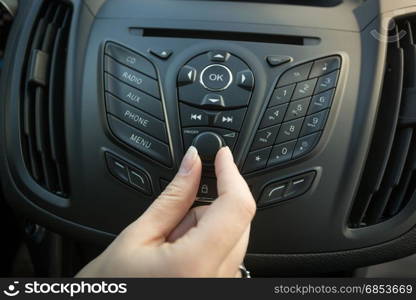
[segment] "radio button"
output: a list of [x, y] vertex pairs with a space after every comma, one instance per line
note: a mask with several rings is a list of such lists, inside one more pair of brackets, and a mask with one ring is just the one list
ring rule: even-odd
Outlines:
[[134, 70], [124, 66], [120, 64], [113, 59], [108, 56], [105, 56], [105, 71], [109, 73], [118, 79], [155, 97], [159, 99], [160, 95], [158, 83], [157, 81], [139, 72], [134, 71]]

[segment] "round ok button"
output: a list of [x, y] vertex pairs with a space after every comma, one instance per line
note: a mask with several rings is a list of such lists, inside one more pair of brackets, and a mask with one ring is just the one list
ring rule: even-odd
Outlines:
[[207, 89], [211, 91], [218, 91], [225, 90], [231, 84], [233, 77], [231, 72], [226, 66], [218, 64], [213, 64], [208, 66], [201, 72], [200, 79], [201, 84]]

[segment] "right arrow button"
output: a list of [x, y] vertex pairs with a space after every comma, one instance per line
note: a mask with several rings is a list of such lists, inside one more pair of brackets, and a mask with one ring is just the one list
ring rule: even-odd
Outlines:
[[240, 71], [237, 75], [237, 85], [247, 90], [252, 90], [254, 86], [254, 78], [253, 74], [250, 70], [246, 69], [248, 70]]

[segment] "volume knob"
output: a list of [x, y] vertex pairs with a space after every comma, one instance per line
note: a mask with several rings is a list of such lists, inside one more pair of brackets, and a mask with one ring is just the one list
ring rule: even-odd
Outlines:
[[220, 148], [224, 146], [224, 142], [222, 138], [217, 134], [213, 132], [207, 131], [200, 134], [194, 138], [192, 145], [196, 147], [203, 163], [210, 163], [214, 162], [216, 154]]

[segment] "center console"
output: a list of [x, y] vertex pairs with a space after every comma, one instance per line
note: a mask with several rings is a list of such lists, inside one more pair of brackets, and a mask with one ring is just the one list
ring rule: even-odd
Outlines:
[[[311, 152], [318, 143], [327, 120], [335, 93], [341, 67], [341, 57], [337, 55], [320, 58], [299, 64], [293, 63], [294, 57], [276, 54], [257, 58], [255, 53], [247, 54], [263, 61], [268, 72], [292, 64], [280, 77], [270, 78], [274, 83], [265, 102], [257, 114], [246, 114], [251, 102], [260, 102], [252, 97], [253, 91], [257, 88], [254, 74], [250, 66], [236, 54], [223, 49], [207, 49], [203, 52], [195, 54], [181, 66], [176, 77], [177, 92], [175, 102], [180, 121], [181, 130], [177, 136], [180, 140], [180, 150], [185, 151], [193, 144], [198, 150], [204, 165], [203, 179], [198, 194], [198, 201], [213, 201], [216, 197], [216, 184], [213, 172], [213, 164], [217, 151], [224, 146], [228, 146], [234, 153], [248, 151], [243, 158], [242, 173], [246, 174], [258, 171], [263, 171], [299, 158]], [[108, 125], [113, 136], [141, 155], [166, 167], [173, 167], [166, 123], [170, 121], [165, 115], [159, 86], [164, 84], [159, 81], [157, 68], [146, 56], [138, 53], [133, 49], [109, 41], [104, 45], [103, 72], [104, 90]], [[121, 161], [110, 159], [108, 162], [110, 171], [120, 180], [137, 187], [136, 178]], [[278, 184], [277, 188], [263, 194], [258, 205], [270, 205], [287, 199], [286, 195], [294, 193], [286, 190], [289, 186]], [[150, 46], [147, 54], [164, 61], [167, 65], [175, 57], [175, 53], [168, 47], [155, 51]], [[303, 176], [301, 181], [296, 180], [291, 189], [297, 184], [303, 186], [295, 193], [298, 197], [311, 186], [314, 177], [310, 173], [307, 181]], [[141, 174], [142, 190], [151, 194], [149, 179], [142, 170], [133, 174]], [[253, 140], [240, 150], [235, 149], [238, 139], [248, 138]], [[258, 129], [242, 130], [244, 123], [255, 123]], [[160, 179], [162, 187], [169, 181]]]

